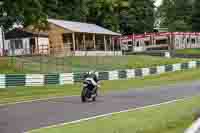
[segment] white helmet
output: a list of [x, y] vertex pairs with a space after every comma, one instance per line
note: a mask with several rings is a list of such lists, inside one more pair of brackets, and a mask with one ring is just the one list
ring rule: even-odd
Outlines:
[[90, 73], [88, 74], [92, 74], [96, 73], [92, 70], [88, 72]]

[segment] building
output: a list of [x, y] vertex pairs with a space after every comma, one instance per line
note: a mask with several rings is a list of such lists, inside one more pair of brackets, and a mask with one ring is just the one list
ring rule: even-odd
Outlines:
[[[119, 43], [116, 43], [114, 40], [115, 37], [121, 36], [121, 34], [113, 32], [109, 30], [94, 24], [83, 23], [79, 22], [66, 21], [64, 20], [48, 19], [48, 24], [46, 28], [42, 30], [37, 29], [32, 26], [29, 26], [23, 29], [21, 28], [16, 28], [10, 31], [5, 34], [5, 46], [1, 49], [4, 49], [4, 53], [9, 56], [14, 55], [36, 55], [41, 54], [59, 56], [89, 56], [100, 55], [98, 56], [115, 55], [122, 55], [121, 49]], [[0, 47], [1, 48], [1, 44]]]
[[19, 28], [17, 28], [5, 33], [5, 41], [4, 50], [4, 54], [8, 56], [13, 56], [30, 55], [40, 55], [38, 54], [48, 55], [49, 53], [49, 42], [48, 35], [47, 33], [43, 33], [39, 32], [38, 33], [27, 31], [23, 29]]
[[[50, 54], [59, 55], [59, 56], [68, 55], [82, 56], [89, 55], [121, 55], [120, 45], [118, 43], [118, 45], [114, 42], [113, 38], [117, 36], [120, 36], [121, 34], [113, 32], [109, 30], [94, 24], [90, 24], [86, 23], [76, 22], [61, 20], [52, 19], [48, 19], [48, 26], [46, 32], [48, 33], [49, 37], [50, 45], [49, 50], [50, 48]], [[29, 31], [30, 30], [34, 29], [32, 27], [28, 27]]]
[[164, 50], [177, 49], [196, 48], [200, 48], [200, 33], [188, 32], [160, 32], [156, 33], [149, 33], [137, 35], [130, 35], [124, 36], [117, 38], [117, 42], [121, 44], [121, 46], [124, 51], [139, 52], [154, 50]]

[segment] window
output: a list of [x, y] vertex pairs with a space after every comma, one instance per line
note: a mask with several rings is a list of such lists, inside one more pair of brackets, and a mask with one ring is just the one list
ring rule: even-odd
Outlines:
[[144, 44], [145, 42], [145, 46], [149, 46], [150, 45], [150, 41], [145, 41]]
[[196, 40], [193, 38], [191, 40], [193, 45], [194, 43], [195, 45]]
[[129, 41], [128, 44], [131, 45], [134, 43], [131, 41]]
[[156, 40], [156, 44], [158, 45], [167, 44], [168, 39], [167, 41], [167, 39], [164, 39], [160, 40]]
[[137, 47], [141, 46], [140, 45], [139, 41], [137, 41], [136, 46]]
[[18, 49], [22, 49], [23, 48], [23, 44], [22, 40], [15, 40], [15, 48]]
[[189, 39], [188, 37], [187, 39], [187, 44], [188, 44], [190, 40]]
[[23, 47], [23, 41], [21, 40], [11, 40], [10, 46], [11, 44], [11, 49], [22, 49]]

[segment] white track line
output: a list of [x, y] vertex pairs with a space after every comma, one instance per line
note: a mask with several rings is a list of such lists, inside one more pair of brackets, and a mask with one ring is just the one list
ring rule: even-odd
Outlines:
[[141, 110], [145, 109], [159, 106], [173, 103], [178, 102], [184, 101], [193, 98], [191, 97], [187, 97], [185, 98], [179, 99], [166, 102], [161, 103], [159, 104], [155, 104], [142, 107], [132, 109], [116, 112], [110, 113], [96, 116], [82, 119], [73, 121], [72, 122], [62, 123], [55, 125], [44, 127], [42, 127], [38, 129], [34, 129], [30, 131], [26, 132], [23, 133], [26, 133], [35, 132], [41, 129], [43, 129], [54, 128], [63, 126], [71, 124], [74, 124], [86, 121], [95, 119], [104, 117], [108, 117], [114, 115], [122, 113], [130, 112], [134, 111]]
[[13, 102], [10, 103], [0, 104], [0, 108], [2, 106], [14, 105], [17, 104], [30, 103], [40, 101], [46, 101], [55, 99], [66, 98], [78, 97], [78, 95], [74, 95], [72, 96], [62, 96], [58, 97], [60, 96], [56, 97], [42, 98], [41, 99], [29, 100], [25, 101]]

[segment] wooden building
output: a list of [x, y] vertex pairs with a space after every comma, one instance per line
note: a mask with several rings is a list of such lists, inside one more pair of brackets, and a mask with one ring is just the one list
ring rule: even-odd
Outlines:
[[3, 49], [5, 55], [9, 56], [13, 56], [30, 55], [37, 55], [41, 54], [45, 55], [49, 55], [49, 43], [48, 34], [46, 33], [39, 33], [27, 31], [23, 29], [19, 28], [17, 28], [5, 33], [5, 43]]
[[97, 55], [95, 54], [104, 55], [110, 55], [117, 54], [121, 55], [120, 45], [116, 46], [116, 45], [113, 40], [113, 37], [120, 36], [121, 34], [113, 32], [109, 30], [99, 26], [92, 24], [78, 22], [66, 21], [62, 20], [48, 19], [48, 32], [50, 43], [50, 53], [52, 54], [67, 55], [72, 55], [72, 54], [77, 56], [88, 55]]

